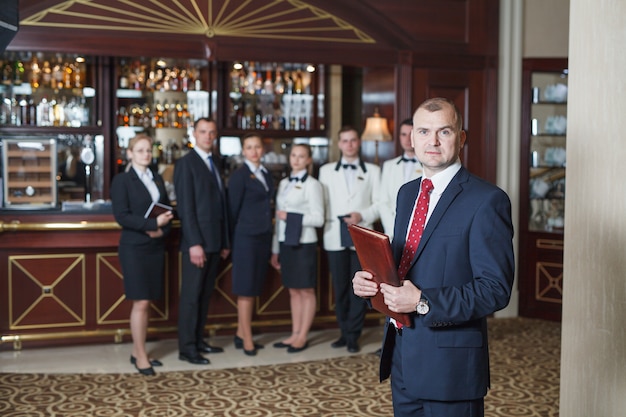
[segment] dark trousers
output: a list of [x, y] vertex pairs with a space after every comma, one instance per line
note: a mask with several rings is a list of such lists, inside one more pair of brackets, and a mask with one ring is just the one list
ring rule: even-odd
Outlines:
[[182, 252], [182, 275], [179, 304], [178, 333], [179, 352], [185, 354], [193, 356], [197, 355], [197, 347], [203, 341], [204, 329], [206, 324], [210, 298], [215, 286], [216, 279], [220, 258], [219, 253], [206, 253], [207, 260], [203, 268], [199, 268], [191, 263], [188, 252]]
[[357, 271], [361, 269], [355, 250], [345, 249], [341, 251], [327, 251], [330, 272], [332, 277], [333, 287], [335, 295], [335, 305], [336, 315], [341, 331], [342, 337], [349, 341], [357, 341], [361, 334], [363, 327], [367, 306], [366, 301], [354, 294], [352, 284], [352, 279]]
[[420, 398], [418, 393], [408, 391], [404, 383], [404, 377], [408, 378], [423, 377], [424, 376], [416, 376], [419, 372], [419, 368], [412, 369], [412, 375], [403, 375], [401, 363], [402, 363], [402, 336], [390, 328], [388, 336], [392, 339], [395, 335], [395, 340], [392, 347], [387, 344], [384, 348], [393, 347], [391, 371], [391, 382], [392, 398], [394, 413], [394, 417], [484, 417], [484, 398], [464, 401], [439, 401], [425, 400]]

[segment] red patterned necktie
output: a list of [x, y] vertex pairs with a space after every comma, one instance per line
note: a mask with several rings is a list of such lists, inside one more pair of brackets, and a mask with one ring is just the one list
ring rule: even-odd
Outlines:
[[430, 197], [430, 193], [434, 187], [430, 179], [424, 179], [421, 184], [421, 192], [414, 213], [409, 233], [406, 240], [405, 246], [398, 269], [398, 274], [400, 279], [404, 279], [409, 269], [411, 262], [415, 255], [423, 232], [429, 205]]

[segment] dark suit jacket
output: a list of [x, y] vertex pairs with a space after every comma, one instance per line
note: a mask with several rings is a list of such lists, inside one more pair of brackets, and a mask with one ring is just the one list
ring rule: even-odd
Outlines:
[[[401, 354], [404, 379], [407, 389], [422, 399], [442, 401], [468, 400], [485, 397], [489, 384], [489, 367], [486, 316], [508, 305], [514, 276], [513, 231], [509, 198], [502, 190], [469, 173], [462, 167], [443, 193], [426, 226], [415, 257], [406, 277], [421, 289], [430, 306], [430, 312], [423, 316], [414, 315], [413, 326], [403, 328]], [[411, 215], [421, 182], [421, 178], [404, 185], [399, 191], [392, 247], [397, 265], [400, 259]], [[394, 326], [387, 326], [381, 358], [381, 379], [389, 376], [393, 344], [390, 336]]]
[[177, 214], [180, 219], [182, 232], [180, 250], [185, 253], [192, 246], [200, 244], [207, 253], [216, 253], [229, 247], [227, 216], [225, 194], [220, 189], [214, 175], [210, 171], [207, 165], [197, 153], [193, 150], [176, 162], [174, 173], [174, 181], [177, 200]]
[[[145, 244], [155, 241], [144, 232], [148, 231], [154, 231], [158, 229], [156, 218], [144, 218], [145, 213], [153, 201], [150, 193], [136, 173], [134, 169], [131, 169], [127, 172], [121, 173], [115, 176], [112, 182], [110, 192], [113, 205], [113, 213], [116, 220], [122, 227], [120, 242], [125, 244], [138, 245]], [[170, 204], [164, 184], [163, 180], [160, 175], [153, 172], [155, 182], [160, 192], [160, 198], [159, 202], [169, 205]], [[164, 236], [168, 234], [172, 224], [170, 223], [163, 227]]]
[[272, 223], [273, 215], [272, 201], [274, 194], [274, 185], [271, 177], [268, 173], [265, 177], [269, 190], [266, 190], [262, 183], [258, 180], [252, 171], [245, 164], [233, 172], [229, 179], [228, 186], [228, 193], [230, 213], [230, 217], [234, 239], [239, 235], [254, 236], [273, 232], [273, 227]]

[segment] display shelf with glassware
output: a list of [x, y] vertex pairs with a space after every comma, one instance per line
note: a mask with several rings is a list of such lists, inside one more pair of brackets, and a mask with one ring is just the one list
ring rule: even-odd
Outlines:
[[520, 218], [519, 231], [520, 249], [519, 264], [520, 288], [520, 316], [560, 320], [563, 277], [563, 237], [565, 220], [567, 114], [568, 71], [566, 59], [524, 59], [523, 73], [522, 140], [520, 187]]
[[532, 89], [530, 150], [529, 190], [530, 210], [528, 229], [532, 231], [562, 232], [564, 225], [564, 214], [566, 151], [567, 105], [567, 69], [559, 73], [545, 72], [534, 72], [531, 77]]

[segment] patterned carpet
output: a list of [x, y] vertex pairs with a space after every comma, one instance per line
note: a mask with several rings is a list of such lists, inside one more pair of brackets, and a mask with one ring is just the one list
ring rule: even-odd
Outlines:
[[[232, 369], [158, 373], [156, 377], [146, 378], [136, 374], [0, 374], [0, 415], [7, 417], [85, 417], [144, 416], [148, 417], [213, 416], [246, 417], [294, 417], [299, 416], [346, 417], [393, 416], [389, 383], [380, 384], [377, 377], [378, 359], [373, 353], [319, 361]], [[490, 320], [492, 388], [486, 399], [486, 416], [497, 417], [554, 417], [558, 416], [560, 339], [560, 323], [517, 318]]]

